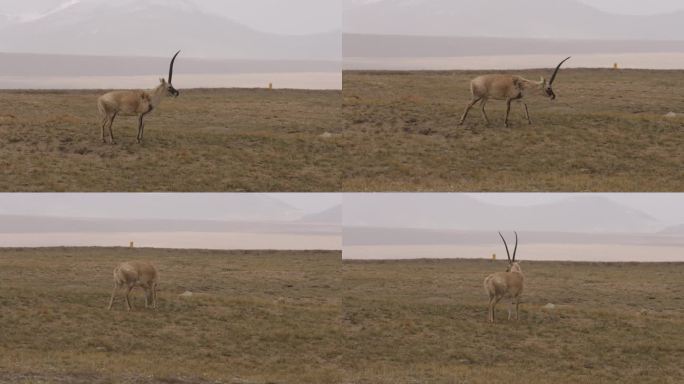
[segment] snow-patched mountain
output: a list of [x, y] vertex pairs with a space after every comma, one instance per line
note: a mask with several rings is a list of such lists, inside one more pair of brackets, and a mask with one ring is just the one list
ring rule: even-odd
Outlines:
[[359, 198], [352, 196], [345, 198], [344, 217], [344, 227], [356, 227], [450, 229], [478, 231], [483, 230], [489, 231], [504, 230], [562, 232], [575, 232], [580, 233], [599, 232], [652, 233], [663, 227], [657, 220], [640, 211], [620, 204], [602, 196], [578, 196], [557, 202], [524, 207], [518, 206], [502, 206], [486, 203], [466, 195], [439, 194], [416, 197], [415, 201], [409, 196], [398, 194]]
[[341, 55], [341, 33], [336, 32], [299, 36], [287, 36], [259, 32], [229, 19], [203, 12], [192, 3], [184, 0], [123, 0], [118, 1], [92, 0], [88, 1], [73, 1], [39, 17], [19, 22], [0, 23], [0, 33], [4, 38], [0, 40], [0, 52], [108, 55], [166, 56], [181, 48], [186, 56], [199, 58], [260, 59], [338, 60]]
[[670, 14], [642, 16], [631, 16], [606, 13], [575, 0], [411, 0], [381, 0], [374, 2], [346, 7], [343, 18], [344, 33], [438, 36], [455, 36], [570, 39], [613, 39], [684, 40], [684, 31], [681, 27], [684, 11]]

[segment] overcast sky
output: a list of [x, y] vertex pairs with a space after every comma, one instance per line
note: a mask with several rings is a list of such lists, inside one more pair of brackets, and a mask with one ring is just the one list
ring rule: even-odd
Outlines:
[[639, 15], [663, 13], [667, 13], [684, 9], [684, 3], [680, 0], [653, 0], [649, 1], [639, 0], [579, 0], [582, 2], [589, 5], [607, 12], [622, 14], [632, 14]]
[[621, 193], [599, 194], [539, 193], [481, 193], [468, 195], [491, 204], [514, 206], [526, 206], [543, 204], [557, 202], [575, 196], [605, 196], [616, 202], [641, 211], [653, 217], [669, 224], [673, 224], [684, 223], [684, 209], [679, 208], [684, 206], [684, 194], [670, 193]]
[[[285, 34], [300, 34], [324, 32], [341, 29], [342, 18], [341, 11], [341, 0], [173, 0], [177, 1], [186, 1], [193, 4], [206, 11], [222, 15], [261, 31]], [[50, 11], [62, 5], [79, 0], [0, 0], [0, 14], [4, 14], [16, 16], [36, 16]], [[102, 0], [80, 0], [85, 2]]]
[[[612, 13], [642, 15], [650, 14], [667, 13], [684, 9], [684, 3], [680, 0], [653, 0], [649, 1], [639, 0], [578, 0], [581, 2], [604, 11]], [[342, 0], [347, 8], [356, 4], [373, 3], [381, 0]]]
[[[559, 230], [620, 231], [631, 230], [651, 232], [671, 226], [684, 224], [684, 194], [665, 194], [643, 193], [639, 194], [597, 193], [572, 194], [566, 193], [483, 193], [479, 194], [437, 193], [408, 193], [404, 194], [347, 194], [343, 195], [344, 225], [362, 225], [386, 227], [446, 229], [451, 228], [480, 230], [483, 226], [495, 228], [510, 222], [540, 230], [550, 229]], [[507, 214], [514, 212], [518, 217], [502, 217], [496, 206], [519, 208], [506, 210]], [[485, 202], [488, 206], [473, 205], [473, 199]]]

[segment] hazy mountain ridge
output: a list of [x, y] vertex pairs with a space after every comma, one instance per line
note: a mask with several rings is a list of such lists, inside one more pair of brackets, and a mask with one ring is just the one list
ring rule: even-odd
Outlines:
[[644, 53], [684, 52], [684, 41], [599, 40], [575, 39], [498, 38], [494, 37], [455, 37], [433, 36], [378, 35], [344, 33], [343, 41], [343, 57], [458, 57], [467, 56], [551, 54], [566, 55], [589, 54]]
[[233, 194], [226, 196], [219, 194], [205, 194], [179, 199], [173, 195], [159, 194], [148, 194], [138, 197], [131, 197], [111, 195], [86, 194], [82, 195], [66, 195], [48, 199], [36, 199], [32, 194], [5, 195], [0, 201], [0, 216], [29, 216], [34, 217], [114, 219], [193, 220], [205, 221], [209, 220], [226, 221], [234, 220], [245, 221], [291, 221], [302, 217], [302, 212], [279, 200], [267, 196], [255, 194]]
[[684, 235], [684, 224], [680, 224], [682, 225], [677, 225], [668, 227], [659, 232], [660, 234], [667, 235], [676, 235], [674, 236]]
[[305, 222], [318, 223], [322, 223], [335, 224], [341, 226], [342, 221], [343, 207], [342, 205], [337, 205], [335, 206], [317, 213], [307, 215], [303, 217], [300, 221]]
[[[438, 36], [453, 36], [566, 39], [625, 39], [648, 40], [684, 40], [684, 31], [681, 27], [684, 11], [667, 14], [643, 16], [618, 15], [604, 12], [574, 0], [524, 0], [514, 1], [432, 0], [399, 1], [395, 0], [383, 0], [347, 8], [344, 12], [344, 33]], [[534, 10], [536, 15], [548, 15], [548, 17], [532, 17], [530, 11]]]
[[430, 204], [411, 204], [409, 199], [401, 195], [388, 195], [381, 198], [349, 199], [345, 204], [344, 227], [412, 228], [425, 229], [500, 230], [567, 232], [589, 233], [596, 232], [652, 233], [661, 229], [663, 225], [649, 215], [600, 196], [580, 196], [553, 203], [525, 207], [492, 205], [465, 195], [432, 195]]
[[[70, 6], [31, 21], [0, 23], [0, 33], [14, 38], [0, 41], [0, 50], [4, 52], [70, 54], [157, 56], [164, 57], [182, 48], [189, 56], [211, 58], [329, 60], [340, 60], [341, 32], [334, 32], [299, 36], [276, 35], [257, 31], [231, 20], [202, 12], [191, 4], [183, 1], [167, 1], [145, 0], [141, 1], [115, 2], [103, 1], [77, 2]], [[128, 41], [132, 44], [121, 44]]]
[[[427, 229], [383, 228], [354, 227], [345, 227], [343, 231], [343, 245], [348, 246], [409, 245], [473, 245], [500, 244], [501, 242], [496, 231], [435, 230]], [[684, 246], [684, 231], [676, 235], [659, 234], [607, 233], [574, 233], [570, 232], [518, 231], [520, 239], [520, 244], [595, 244], [673, 246]], [[510, 232], [504, 232], [510, 247], [515, 245], [514, 235]]]

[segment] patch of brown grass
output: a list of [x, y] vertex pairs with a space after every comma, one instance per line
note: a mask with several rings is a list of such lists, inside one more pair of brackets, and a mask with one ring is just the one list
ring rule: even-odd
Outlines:
[[338, 133], [341, 129], [340, 103], [341, 93], [337, 91], [234, 89], [186, 90], [179, 99], [164, 101], [159, 109], [146, 120], [145, 141], [142, 145], [136, 143], [137, 121], [135, 117], [118, 117], [113, 128], [118, 144], [114, 146], [102, 144], [96, 101], [101, 91], [0, 91], [0, 191], [62, 191], [95, 192], [111, 191], [142, 192], [310, 191], [339, 191], [341, 183], [341, 157], [343, 152], [335, 137], [325, 139], [320, 136], [326, 132]]
[[[526, 124], [521, 106], [515, 104], [511, 114], [512, 128], [503, 128], [505, 102], [491, 100], [487, 108], [492, 125], [485, 125], [476, 105], [463, 127], [456, 126], [470, 97], [469, 81], [479, 73], [468, 71], [402, 72], [365, 72], [349, 71], [344, 73], [343, 110], [345, 133], [341, 143], [349, 155], [343, 173], [343, 190], [348, 191], [681, 191], [684, 187], [684, 133], [682, 118], [668, 119], [663, 116], [670, 111], [684, 113], [684, 105], [679, 100], [679, 91], [684, 85], [684, 71], [612, 70], [563, 70], [555, 87], [558, 98], [554, 103], [540, 96], [528, 99], [533, 125]], [[546, 75], [541, 71], [511, 71], [531, 79]]]
[[[575, 263], [557, 262], [523, 262], [526, 283], [519, 322], [506, 320], [508, 302], [498, 304], [498, 325], [486, 323], [487, 299], [483, 286], [484, 276], [504, 269], [504, 263], [479, 260], [416, 260], [412, 261], [343, 261], [342, 302], [345, 340], [342, 344], [347, 383], [474, 383], [509, 382], [533, 383], [678, 383], [684, 381], [684, 370], [680, 362], [684, 359], [684, 286], [680, 283], [684, 277], [684, 264]], [[542, 309], [548, 303], [556, 304], [555, 310]]]
[[[59, 249], [0, 249], [0, 324], [0, 381], [12, 383], [322, 383], [340, 381], [338, 342], [342, 336], [339, 327], [339, 252], [211, 251], [143, 249], [63, 248]], [[137, 290], [132, 301], [135, 310], [128, 314], [120, 297], [111, 312], [105, 310], [112, 287], [112, 270], [118, 262], [137, 259], [154, 261], [160, 273], [159, 311], [145, 310], [141, 291]], [[195, 293], [191, 298], [179, 297], [186, 290]]]

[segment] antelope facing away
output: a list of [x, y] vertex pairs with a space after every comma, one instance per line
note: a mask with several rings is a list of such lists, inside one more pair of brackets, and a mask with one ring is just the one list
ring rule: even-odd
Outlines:
[[484, 75], [477, 77], [471, 81], [471, 86], [472, 100], [467, 106], [458, 125], [463, 125], [470, 110], [477, 102], [481, 103], [482, 116], [488, 125], [490, 123], [485, 110], [485, 107], [489, 99], [500, 100], [506, 100], [507, 104], [507, 108], [505, 118], [505, 126], [508, 127], [508, 120], [512, 101], [521, 100], [528, 123], [532, 124], [529, 113], [528, 107], [523, 98], [528, 94], [535, 92], [540, 92], [555, 101], [556, 96], [552, 88], [560, 67], [571, 57], [568, 57], [559, 64], [548, 82], [543, 76], [539, 82], [526, 79], [520, 76], [501, 74], [494, 74]]
[[106, 144], [105, 132], [108, 127], [111, 144], [116, 144], [112, 130], [113, 123], [118, 114], [131, 115], [138, 116], [138, 129], [137, 142], [142, 143], [144, 132], [144, 117], [158, 107], [163, 97], [178, 97], [180, 93], [173, 87], [172, 82], [174, 63], [180, 51], [178, 51], [171, 61], [168, 78], [168, 81], [162, 78], [160, 80], [160, 85], [151, 90], [112, 91], [102, 96], [98, 99], [98, 109], [102, 119], [102, 141]]
[[148, 308], [151, 301], [152, 308], [156, 309], [157, 305], [156, 294], [158, 282], [158, 274], [156, 269], [151, 263], [134, 261], [120, 264], [113, 270], [114, 286], [108, 308], [108, 310], [111, 310], [114, 300], [117, 291], [122, 288], [126, 288], [125, 297], [125, 301], [128, 311], [132, 310], [129, 298], [130, 294], [133, 288], [140, 287], [144, 289], [145, 293], [145, 308]]
[[[500, 272], [492, 274], [485, 278], [484, 283], [485, 289], [489, 296], [489, 303], [488, 322], [495, 323], [495, 306], [502, 298], [512, 298], [511, 306], [515, 303], [515, 319], [519, 320], [518, 311], [520, 297], [522, 293], [524, 285], [524, 276], [519, 263], [515, 261], [518, 242], [518, 236], [515, 232], [516, 242], [512, 259], [508, 247], [503, 235], [499, 234], [504, 243], [508, 258], [509, 265], [506, 272]], [[508, 315], [508, 320], [512, 318], [511, 308], [509, 308]]]

